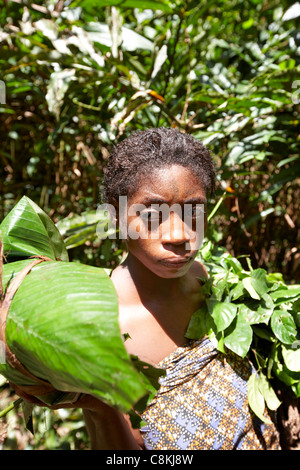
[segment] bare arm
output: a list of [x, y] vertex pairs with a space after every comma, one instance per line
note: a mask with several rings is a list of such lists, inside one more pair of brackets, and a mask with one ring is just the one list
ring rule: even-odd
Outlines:
[[91, 450], [141, 450], [142, 442], [138, 432], [132, 430], [130, 424], [129, 419], [118, 411], [103, 403], [95, 398], [86, 395], [76, 403], [76, 407], [81, 407], [83, 410], [83, 414], [87, 429], [91, 442]]
[[138, 430], [132, 430], [129, 418], [125, 415], [113, 408], [105, 404], [98, 399], [89, 395], [83, 394], [80, 399], [72, 403], [63, 403], [55, 405], [46, 405], [36, 398], [26, 394], [19, 388], [17, 394], [26, 401], [40, 406], [44, 406], [54, 410], [62, 408], [82, 408], [86, 427], [90, 438], [92, 450], [141, 450], [143, 447], [143, 441]]

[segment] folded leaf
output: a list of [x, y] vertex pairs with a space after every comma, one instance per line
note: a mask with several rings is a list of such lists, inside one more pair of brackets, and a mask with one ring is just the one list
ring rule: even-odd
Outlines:
[[267, 406], [270, 410], [275, 410], [279, 407], [281, 403], [269, 382], [266, 376], [262, 373], [261, 374], [260, 372], [258, 382], [259, 380], [258, 386], [259, 384], [259, 390], [263, 396], [266, 402]]
[[290, 346], [282, 345], [282, 355], [286, 366], [290, 371], [300, 373], [300, 342], [298, 342], [298, 344], [294, 346], [296, 347]]
[[228, 348], [237, 354], [242, 357], [246, 356], [249, 350], [252, 341], [253, 335], [253, 331], [250, 325], [241, 312], [240, 311], [230, 326], [225, 332], [224, 343]]
[[[103, 269], [97, 268], [76, 263], [54, 262], [44, 262], [37, 266], [25, 277], [12, 300], [6, 324], [6, 343], [19, 360], [32, 374], [49, 382], [59, 391], [70, 392], [80, 392], [90, 394], [123, 411], [127, 411], [132, 405], [146, 393], [142, 379], [132, 363], [125, 349], [118, 322], [118, 303], [117, 296], [110, 278]], [[18, 385], [30, 385], [32, 381], [16, 372], [9, 364], [0, 364], [0, 373]], [[25, 265], [28, 261], [4, 264], [4, 284]]]
[[277, 338], [284, 344], [292, 344], [296, 339], [297, 333], [297, 329], [294, 320], [292, 316], [288, 311], [284, 310], [274, 310], [273, 314], [271, 317], [271, 322], [270, 322], [272, 330]]
[[271, 421], [267, 419], [264, 415], [265, 407], [265, 400], [259, 388], [259, 379], [256, 372], [250, 376], [247, 385], [247, 392], [249, 405], [252, 410], [262, 421], [271, 425]]
[[68, 254], [63, 240], [58, 230], [53, 222], [46, 213], [42, 210], [31, 200], [28, 197], [24, 196], [5, 218], [0, 225], [0, 234], [2, 242], [4, 246], [4, 252], [9, 261], [35, 255], [38, 256], [46, 256], [54, 260], [68, 261]]
[[215, 302], [212, 309], [211, 314], [215, 323], [218, 332], [219, 332], [227, 328], [232, 322], [236, 316], [237, 312], [237, 305], [229, 302]]

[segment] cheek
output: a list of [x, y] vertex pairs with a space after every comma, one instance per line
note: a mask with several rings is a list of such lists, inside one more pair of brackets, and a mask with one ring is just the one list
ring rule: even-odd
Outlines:
[[133, 239], [129, 237], [128, 237], [126, 242], [128, 250], [133, 254], [140, 259], [149, 260], [149, 261], [158, 254], [159, 248], [156, 243], [149, 239], [141, 239], [143, 238]]
[[143, 222], [139, 217], [133, 217], [135, 218], [130, 218], [128, 219], [127, 230], [127, 238], [131, 240], [145, 240], [149, 238], [148, 230], [144, 223]]
[[160, 277], [164, 277], [164, 269], [159, 265], [158, 260], [161, 256], [160, 249], [160, 245], [150, 240], [140, 240], [142, 239], [134, 240], [128, 238], [126, 243], [127, 247], [129, 253], [135, 257], [141, 264], [154, 273]]

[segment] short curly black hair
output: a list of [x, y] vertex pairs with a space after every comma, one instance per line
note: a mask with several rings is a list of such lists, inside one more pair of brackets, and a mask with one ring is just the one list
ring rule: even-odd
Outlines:
[[108, 162], [104, 170], [104, 183], [103, 194], [104, 202], [109, 204], [116, 205], [120, 196], [126, 196], [130, 198], [136, 191], [140, 182], [143, 181], [143, 177], [149, 176], [154, 169], [169, 166], [175, 164], [191, 169], [198, 178], [208, 196], [214, 192], [215, 182], [215, 169], [212, 157], [208, 149], [199, 141], [190, 135], [173, 128], [154, 128], [144, 131], [138, 131], [116, 145], [111, 152]]

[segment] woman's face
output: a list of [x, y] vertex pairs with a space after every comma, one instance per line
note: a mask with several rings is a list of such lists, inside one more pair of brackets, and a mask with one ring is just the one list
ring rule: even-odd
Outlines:
[[127, 202], [127, 245], [129, 253], [135, 257], [145, 266], [159, 277], [170, 278], [183, 276], [189, 269], [192, 264], [204, 237], [204, 232], [206, 221], [205, 213], [206, 209], [206, 197], [205, 192], [199, 180], [190, 169], [177, 165], [156, 169], [143, 179], [137, 191]]

